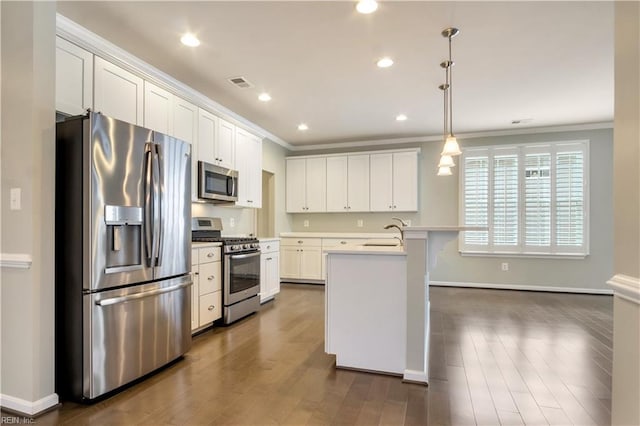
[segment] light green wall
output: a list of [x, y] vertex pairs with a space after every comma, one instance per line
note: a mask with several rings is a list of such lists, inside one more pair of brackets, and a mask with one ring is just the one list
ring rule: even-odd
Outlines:
[[[458, 252], [457, 241], [450, 243], [440, 256], [438, 265], [431, 278], [435, 281], [565, 287], [595, 289], [605, 289], [605, 282], [612, 275], [613, 261], [612, 141], [613, 133], [611, 129], [593, 130], [460, 139], [461, 147], [590, 139], [590, 183], [590, 254], [585, 260], [477, 257], [462, 257]], [[458, 167], [454, 168], [454, 175], [447, 177], [436, 177], [436, 168], [442, 143], [426, 142], [413, 144], [378, 147], [374, 149], [393, 149], [413, 147], [421, 147], [419, 174], [419, 213], [338, 213], [292, 214], [292, 231], [307, 232], [337, 231], [342, 232], [389, 232], [383, 230], [384, 225], [391, 223], [391, 216], [399, 216], [411, 220], [412, 225], [435, 226], [458, 225]], [[307, 155], [371, 150], [371, 148], [295, 152], [291, 155]], [[510, 269], [507, 273], [501, 271], [501, 262], [509, 262]], [[361, 229], [356, 226], [358, 218], [365, 222]], [[309, 220], [309, 227], [304, 227], [304, 220]]]
[[[1, 250], [3, 254], [26, 254], [32, 256], [32, 266], [28, 269], [1, 268], [1, 339], [0, 394], [20, 399], [26, 405], [54, 394], [54, 211], [55, 105], [54, 99], [55, 39], [55, 2], [1, 2], [1, 73], [2, 77], [1, 174]], [[9, 188], [22, 188], [22, 209], [16, 212], [9, 209]]]

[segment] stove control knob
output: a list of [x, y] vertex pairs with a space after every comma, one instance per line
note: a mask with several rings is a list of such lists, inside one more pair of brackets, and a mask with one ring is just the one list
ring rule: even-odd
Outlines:
[[259, 243], [254, 243], [250, 246], [252, 246], [252, 248], [259, 248]]
[[231, 248], [231, 250], [235, 251], [240, 249], [242, 247], [238, 245], [232, 245]]
[[243, 247], [244, 249], [248, 249], [252, 247], [248, 244], [244, 244]]

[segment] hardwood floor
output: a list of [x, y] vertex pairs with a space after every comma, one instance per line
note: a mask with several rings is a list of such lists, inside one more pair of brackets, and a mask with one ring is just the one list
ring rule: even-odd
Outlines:
[[607, 296], [576, 295], [475, 289], [431, 288], [431, 350], [429, 387], [402, 383], [401, 378], [334, 369], [334, 357], [324, 354], [324, 288], [320, 286], [285, 284], [276, 301], [265, 305], [260, 313], [226, 328], [216, 328], [195, 338], [191, 349], [184, 359], [148, 379], [100, 403], [90, 406], [66, 403], [59, 409], [37, 418], [37, 424], [116, 424], [309, 425], [332, 424], [382, 425], [547, 425], [606, 425], [610, 424], [612, 339], [612, 298]]

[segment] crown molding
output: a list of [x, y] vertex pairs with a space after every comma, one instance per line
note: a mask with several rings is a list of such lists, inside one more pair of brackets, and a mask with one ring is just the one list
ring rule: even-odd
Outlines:
[[178, 80], [147, 63], [103, 38], [62, 15], [57, 12], [56, 17], [56, 34], [66, 40], [78, 46], [147, 80], [184, 99], [210, 111], [221, 118], [249, 131], [278, 144], [289, 150], [293, 149], [292, 145], [199, 92]]
[[[599, 122], [593, 123], [573, 124], [543, 127], [536, 127], [517, 129], [497, 130], [463, 133], [456, 133], [458, 140], [473, 138], [517, 135], [550, 133], [576, 131], [607, 129], [613, 129], [613, 122]], [[368, 146], [388, 145], [433, 142], [443, 141], [442, 135], [426, 135], [422, 136], [382, 139], [368, 139], [356, 141], [329, 143], [322, 143], [307, 145], [293, 145], [291, 151], [306, 151], [348, 148]]]

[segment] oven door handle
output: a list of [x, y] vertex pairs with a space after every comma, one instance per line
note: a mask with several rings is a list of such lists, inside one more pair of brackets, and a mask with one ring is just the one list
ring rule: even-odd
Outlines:
[[245, 254], [237, 254], [239, 255], [233, 254], [229, 254], [230, 258], [235, 259], [243, 259], [258, 256], [262, 255], [261, 254], [260, 250], [256, 252]]

